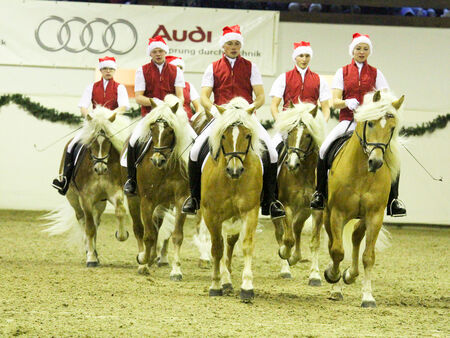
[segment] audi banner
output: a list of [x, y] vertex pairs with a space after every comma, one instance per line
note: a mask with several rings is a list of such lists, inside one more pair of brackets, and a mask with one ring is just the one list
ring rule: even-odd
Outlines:
[[184, 57], [187, 72], [203, 72], [208, 64], [222, 56], [218, 43], [223, 27], [239, 24], [244, 38], [243, 56], [256, 63], [264, 75], [274, 75], [276, 62], [279, 13], [271, 11], [256, 11], [152, 6], [39, 1], [0, 1], [0, 64], [61, 67], [92, 68], [96, 67], [98, 58], [106, 55], [115, 57], [120, 68], [135, 69], [149, 61], [146, 51], [148, 39], [157, 35], [163, 36], [169, 47], [169, 54]]

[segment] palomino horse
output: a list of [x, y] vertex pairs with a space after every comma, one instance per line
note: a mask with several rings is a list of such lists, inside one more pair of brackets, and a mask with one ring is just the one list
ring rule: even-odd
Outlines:
[[[100, 219], [108, 200], [115, 208], [115, 214], [119, 222], [119, 229], [116, 233], [116, 238], [120, 241], [125, 241], [128, 237], [128, 233], [125, 229], [126, 215], [126, 210], [124, 206], [124, 197], [122, 189], [119, 155], [125, 141], [126, 135], [125, 129], [131, 123], [127, 117], [114, 113], [105, 107], [98, 107], [91, 114], [87, 115], [82, 131], [80, 142], [85, 148], [85, 156], [79, 159], [78, 170], [77, 174], [70, 184], [66, 197], [70, 205], [67, 205], [45, 217], [49, 222], [50, 227], [43, 231], [52, 235], [59, 234], [72, 230], [79, 233], [85, 239], [87, 267], [96, 267], [99, 263], [96, 247], [97, 228], [100, 224]], [[75, 212], [76, 220], [72, 222], [73, 216], [72, 207]], [[74, 240], [81, 236], [73, 236]]]
[[[297, 263], [301, 258], [301, 235], [305, 222], [311, 215], [310, 202], [315, 186], [318, 150], [324, 139], [325, 133], [325, 121], [322, 113], [315, 104], [295, 104], [280, 114], [275, 124], [275, 129], [285, 137], [284, 145], [286, 154], [278, 174], [279, 199], [285, 207], [286, 213], [286, 218], [273, 220], [277, 240], [280, 246], [279, 254], [282, 259], [281, 264], [282, 266], [280, 276], [284, 278], [292, 278], [289, 266]], [[314, 286], [322, 285], [319, 271], [318, 258], [320, 242], [320, 234], [322, 227], [322, 211], [312, 210], [312, 216], [313, 228], [310, 246], [311, 250], [312, 261], [309, 279], [309, 285]], [[295, 249], [291, 253], [294, 242], [293, 234], [295, 238]]]
[[329, 173], [328, 194], [328, 199], [324, 212], [324, 224], [330, 239], [329, 244], [329, 252], [333, 262], [324, 272], [325, 279], [330, 283], [336, 283], [342, 278], [339, 266], [344, 257], [344, 250], [342, 238], [343, 230], [346, 223], [355, 218], [361, 219], [354, 226], [352, 237], [353, 249], [351, 267], [345, 270], [343, 274], [343, 281], [347, 284], [353, 283], [358, 275], [359, 250], [362, 239], [366, 235], [365, 249], [362, 256], [364, 268], [364, 278], [362, 284], [362, 307], [375, 307], [376, 303], [372, 295], [371, 282], [372, 267], [375, 261], [375, 245], [383, 222], [384, 210], [386, 206], [390, 190], [391, 180], [395, 179], [400, 167], [398, 152], [399, 111], [404, 99], [403, 95], [399, 100], [390, 93], [378, 92], [366, 94], [363, 104], [354, 116], [357, 123], [356, 129], [349, 141], [340, 151], [334, 161]]
[[[166, 97], [165, 102], [158, 105], [152, 100], [153, 109], [144, 117], [144, 121], [141, 125], [139, 144], [146, 144], [151, 136], [152, 141], [137, 168], [138, 196], [129, 199], [129, 207], [133, 220], [133, 228], [138, 244], [138, 252], [137, 260], [139, 264], [138, 272], [142, 274], [149, 274], [149, 268], [154, 262], [156, 258], [158, 233], [165, 216], [160, 210], [172, 210], [175, 206], [175, 226], [171, 236], [174, 246], [174, 259], [170, 276], [171, 280], [182, 280], [180, 257], [180, 249], [183, 239], [183, 227], [186, 215], [181, 213], [182, 202], [189, 196], [187, 174], [187, 161], [192, 137], [187, 127], [188, 123], [186, 112], [182, 109], [178, 109], [178, 103], [173, 106], [166, 102], [173, 100]], [[163, 248], [163, 255], [167, 254], [167, 241]]]
[[[209, 296], [218, 296], [226, 292], [232, 291], [231, 273], [231, 263], [234, 246], [240, 235], [243, 236], [243, 246], [244, 266], [240, 296], [243, 301], [248, 302], [254, 297], [253, 278], [251, 267], [254, 248], [254, 238], [257, 225], [262, 185], [262, 165], [259, 157], [261, 149], [256, 118], [253, 114], [253, 109], [243, 98], [235, 98], [223, 108], [218, 106], [221, 115], [216, 118], [209, 141], [211, 150], [204, 166], [201, 185], [201, 211], [206, 225], [211, 235], [213, 264], [212, 284], [209, 291]], [[225, 253], [224, 255], [224, 241], [223, 234], [226, 238]]]

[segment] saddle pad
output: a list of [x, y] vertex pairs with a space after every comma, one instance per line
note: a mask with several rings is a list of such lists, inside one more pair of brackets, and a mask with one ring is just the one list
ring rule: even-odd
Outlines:
[[352, 136], [353, 132], [347, 132], [347, 133], [336, 139], [329, 147], [326, 153], [325, 154], [324, 159], [328, 169], [330, 169], [334, 160], [334, 159], [345, 144], [351, 136]]

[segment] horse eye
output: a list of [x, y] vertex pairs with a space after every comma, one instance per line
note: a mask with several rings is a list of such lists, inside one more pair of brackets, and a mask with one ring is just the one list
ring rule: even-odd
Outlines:
[[371, 129], [374, 125], [374, 124], [371, 120], [369, 123], [368, 121], [368, 125]]
[[246, 139], [250, 139], [251, 135], [249, 134], [247, 134], [246, 137]]
[[387, 113], [386, 116], [388, 118], [394, 118], [394, 115], [391, 113]]
[[222, 140], [225, 139], [225, 135], [222, 135]]

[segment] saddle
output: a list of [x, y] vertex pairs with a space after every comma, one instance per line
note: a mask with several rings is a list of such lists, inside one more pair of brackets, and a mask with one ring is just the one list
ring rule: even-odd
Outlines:
[[324, 160], [328, 169], [330, 169], [334, 160], [334, 159], [345, 144], [352, 135], [354, 133], [351, 131], [346, 133], [332, 142], [324, 156]]

